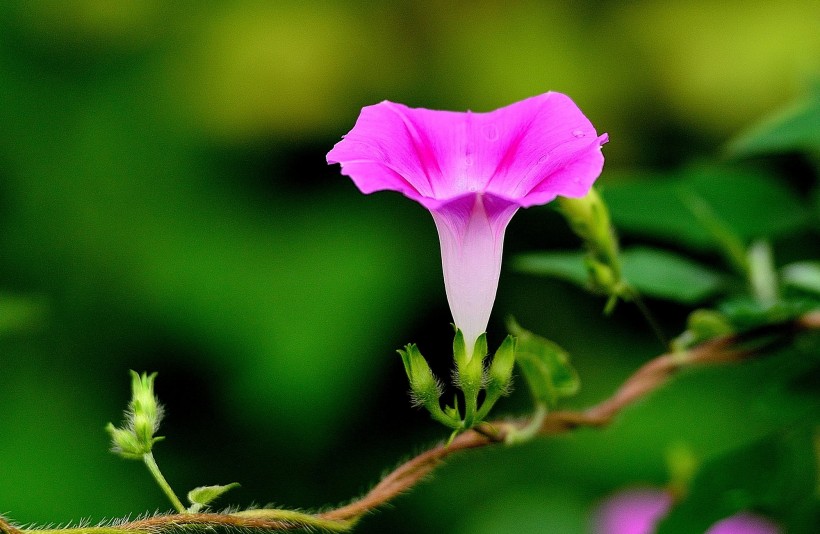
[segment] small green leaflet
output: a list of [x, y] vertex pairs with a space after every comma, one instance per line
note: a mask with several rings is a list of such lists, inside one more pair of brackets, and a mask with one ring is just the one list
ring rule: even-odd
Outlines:
[[570, 363], [568, 353], [555, 343], [526, 330], [520, 326], [512, 318], [508, 322], [508, 331], [518, 339], [515, 354], [516, 363], [529, 387], [535, 403], [548, 407], [554, 407], [559, 399], [576, 394], [580, 387], [580, 381], [577, 373]]
[[187, 512], [193, 513], [197, 513], [223, 494], [239, 486], [238, 482], [225, 485], [202, 486], [195, 488], [188, 493], [188, 500], [192, 503]]
[[804, 98], [773, 114], [759, 122], [730, 142], [727, 148], [729, 155], [737, 157], [744, 157], [767, 153], [777, 153], [798, 151], [820, 153], [820, 88], [817, 88], [814, 95]]

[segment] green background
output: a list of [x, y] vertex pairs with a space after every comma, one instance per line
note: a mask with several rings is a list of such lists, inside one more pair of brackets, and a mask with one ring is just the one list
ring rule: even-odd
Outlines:
[[[810, 160], [794, 153], [758, 164], [777, 180], [778, 205], [751, 206], [742, 200], [757, 187], [717, 171], [700, 172], [722, 162], [724, 143], [762, 116], [806, 93], [820, 66], [820, 5], [816, 2], [578, 2], [303, 2], [21, 1], [0, 2], [0, 511], [19, 523], [63, 523], [168, 509], [168, 505], [141, 465], [111, 456], [104, 424], [119, 421], [128, 397], [128, 369], [158, 371], [157, 392], [169, 411], [155, 455], [178, 493], [202, 484], [242, 483], [221, 503], [277, 505], [312, 509], [345, 501], [366, 490], [385, 470], [447, 434], [423, 413], [409, 408], [406, 379], [395, 349], [415, 341], [440, 375], [447, 376], [451, 334], [434, 225], [425, 210], [397, 194], [362, 195], [324, 159], [327, 151], [354, 123], [360, 107], [386, 99], [428, 108], [487, 111], [551, 89], [570, 94], [600, 131], [610, 135], [601, 187], [611, 190], [614, 216], [626, 242], [695, 250], [700, 261], [726, 271], [722, 258], [699, 237], [686, 238], [654, 188], [694, 169], [718, 201], [731, 196], [729, 218], [744, 238], [772, 237], [778, 264], [808, 258], [818, 249], [817, 202], [807, 198], [818, 177]], [[631, 483], [666, 484], [668, 450], [683, 446], [700, 460], [719, 455], [817, 414], [817, 378], [797, 394], [787, 394], [769, 379], [799, 357], [788, 353], [775, 361], [690, 373], [623, 414], [614, 425], [504, 450], [479, 451], [455, 458], [430, 481], [362, 523], [357, 532], [587, 532], [591, 510], [608, 494]], [[582, 378], [582, 393], [567, 404], [581, 408], [603, 398], [638, 365], [663, 350], [632, 306], [622, 304], [611, 318], [602, 317], [603, 301], [565, 283], [504, 270], [489, 333], [491, 347], [501, 342], [505, 314], [570, 350]], [[578, 241], [550, 206], [521, 211], [508, 228], [505, 256], [547, 249], [577, 249]], [[669, 335], [682, 331], [689, 308], [649, 299]], [[519, 414], [528, 406], [523, 387], [498, 409]], [[630, 180], [642, 178], [643, 189], [630, 196]]]

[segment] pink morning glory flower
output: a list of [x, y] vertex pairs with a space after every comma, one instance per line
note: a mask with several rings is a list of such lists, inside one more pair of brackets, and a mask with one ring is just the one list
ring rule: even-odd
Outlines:
[[[595, 515], [594, 534], [652, 534], [660, 521], [668, 512], [672, 504], [672, 498], [668, 492], [655, 488], [638, 488], [622, 491], [606, 500], [598, 509]], [[747, 512], [741, 512], [714, 523], [704, 534], [780, 534], [780, 529], [766, 518]]]
[[385, 190], [398, 191], [431, 211], [439, 235], [446, 293], [455, 324], [462, 331], [470, 356], [476, 339], [486, 330], [497, 290], [505, 229], [518, 208], [548, 203], [557, 196], [580, 197], [585, 196], [604, 166], [601, 147], [607, 140], [606, 134], [599, 136], [591, 123], [568, 97], [560, 93], [548, 92], [487, 113], [437, 111], [411, 108], [387, 101], [363, 108], [354, 127], [327, 155], [327, 163], [341, 163], [342, 173], [350, 177], [364, 194]]
[[780, 529], [774, 524], [765, 518], [751, 513], [744, 512], [726, 518], [716, 523], [710, 527], [706, 534], [780, 534]]
[[671, 497], [667, 492], [654, 488], [635, 488], [622, 491], [607, 499], [598, 509], [595, 516], [594, 534], [651, 534], [654, 530], [655, 525], [666, 515], [672, 503]]

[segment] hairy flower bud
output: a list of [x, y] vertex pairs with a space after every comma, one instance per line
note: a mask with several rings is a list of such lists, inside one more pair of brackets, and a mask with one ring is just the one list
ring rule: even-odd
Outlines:
[[516, 338], [509, 334], [494, 355], [493, 359], [488, 371], [487, 382], [487, 398], [493, 398], [507, 394], [510, 388], [515, 360]]
[[112, 452], [129, 459], [139, 459], [151, 452], [154, 443], [164, 438], [155, 436], [163, 415], [163, 410], [154, 393], [154, 381], [157, 373], [149, 375], [145, 372], [141, 375], [131, 370], [132, 382], [132, 397], [125, 414], [125, 420], [123, 425], [120, 429], [109, 423], [106, 428], [112, 439]]
[[421, 406], [438, 408], [438, 402], [441, 392], [441, 387], [438, 381], [433, 374], [426, 361], [415, 344], [407, 344], [404, 350], [398, 351], [402, 359], [410, 384], [414, 403]]

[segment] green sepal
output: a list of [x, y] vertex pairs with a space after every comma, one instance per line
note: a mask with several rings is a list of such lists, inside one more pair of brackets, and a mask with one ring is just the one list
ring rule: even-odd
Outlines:
[[454, 342], [454, 356], [456, 360], [456, 385], [462, 390], [464, 397], [464, 415], [463, 424], [465, 428], [471, 428], [476, 422], [475, 417], [477, 412], [478, 396], [484, 384], [484, 358], [487, 353], [486, 333], [481, 334], [476, 341], [471, 355], [464, 357], [457, 355], [455, 351], [465, 344], [461, 330], [457, 330]]
[[519, 326], [514, 320], [510, 319], [508, 323], [508, 329], [518, 339], [515, 355], [515, 360], [530, 390], [535, 404], [552, 408], [556, 405], [559, 399], [571, 396], [577, 393], [580, 387], [580, 380], [576, 371], [570, 363], [568, 353], [555, 343], [526, 330]]
[[[479, 336], [475, 343], [474, 349], [472, 354], [469, 358], [461, 359], [455, 355], [457, 366], [457, 384], [466, 394], [468, 391], [476, 394], [481, 388], [483, 384], [484, 366], [483, 362], [488, 351], [486, 337], [486, 333]], [[454, 347], [464, 344], [463, 337], [459, 329], [454, 340]]]
[[455, 328], [455, 332], [453, 344], [453, 350], [454, 360], [456, 364], [456, 367], [460, 369], [463, 366], [468, 362], [469, 357], [467, 353], [466, 345], [463, 334], [459, 328]]
[[240, 486], [239, 482], [226, 485], [222, 485], [204, 486], [198, 487], [190, 491], [187, 496], [191, 506], [186, 510], [190, 513], [197, 513], [216, 499], [228, 491]]
[[438, 408], [438, 402], [441, 392], [441, 385], [432, 372], [423, 356], [420, 352], [415, 344], [407, 344], [404, 350], [397, 351], [401, 356], [411, 388], [414, 403], [420, 406], [430, 407], [434, 405]]
[[488, 352], [488, 346], [486, 333], [482, 333], [477, 339], [475, 343], [474, 348], [472, 355], [471, 360], [477, 359], [482, 360], [487, 356]]

